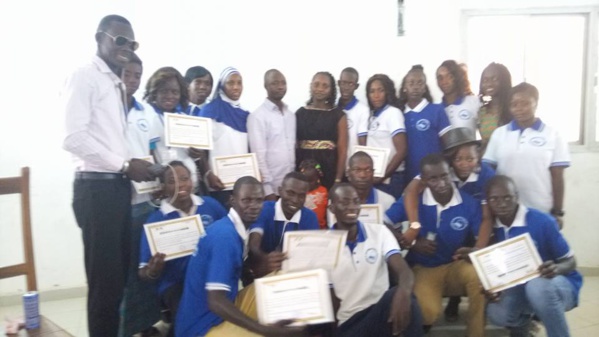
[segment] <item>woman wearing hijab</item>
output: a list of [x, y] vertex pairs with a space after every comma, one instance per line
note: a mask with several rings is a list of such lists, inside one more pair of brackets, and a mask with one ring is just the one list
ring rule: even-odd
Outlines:
[[[215, 93], [211, 101], [200, 110], [198, 116], [213, 119], [212, 127], [213, 149], [210, 151], [209, 158], [223, 156], [238, 155], [248, 153], [247, 119], [249, 114], [248, 111], [240, 107], [239, 99], [243, 90], [243, 84], [241, 75], [238, 70], [232, 67], [229, 67], [224, 69], [220, 76]], [[208, 160], [204, 166], [206, 169], [205, 180], [212, 191], [211, 193], [213, 197], [226, 206], [229, 200], [231, 193], [231, 188], [226, 189], [221, 180], [209, 169], [210, 165]]]

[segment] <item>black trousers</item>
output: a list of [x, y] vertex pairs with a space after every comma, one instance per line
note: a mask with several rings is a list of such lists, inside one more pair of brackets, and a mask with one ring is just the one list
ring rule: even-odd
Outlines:
[[88, 285], [88, 299], [87, 308], [89, 337], [117, 337], [119, 325], [119, 306], [121, 302], [126, 281], [129, 261], [131, 233], [131, 187], [130, 180], [123, 178], [105, 180], [87, 179], [75, 179], [74, 188], [73, 208], [77, 222], [82, 231], [85, 267]]

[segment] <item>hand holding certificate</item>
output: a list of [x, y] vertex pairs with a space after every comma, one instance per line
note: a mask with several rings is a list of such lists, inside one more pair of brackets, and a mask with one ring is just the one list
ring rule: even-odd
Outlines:
[[165, 260], [166, 261], [185, 256], [190, 255], [195, 251], [199, 238], [205, 233], [201, 218], [197, 215], [177, 219], [153, 223], [145, 224], [144, 227], [145, 233], [153, 256], [157, 253], [162, 253], [166, 255]]
[[256, 302], [259, 322], [263, 324], [273, 324], [283, 320], [292, 320], [297, 322], [293, 325], [302, 324], [315, 324], [333, 322], [334, 316], [327, 274], [323, 269], [280, 275], [262, 278], [255, 280]]
[[[156, 180], [150, 181], [138, 182], [132, 181], [135, 191], [139, 194], [148, 193], [156, 191], [161, 189], [159, 179], [154, 179]], [[139, 159], [147, 161], [153, 164], [155, 163], [154, 159], [151, 155], [147, 157], [139, 158]]]
[[360, 151], [365, 152], [370, 155], [373, 161], [374, 177], [385, 177], [385, 172], [387, 167], [390, 150], [386, 148], [382, 148], [363, 146], [354, 146], [354, 153]]
[[470, 253], [469, 256], [485, 290], [492, 292], [498, 292], [526, 282], [539, 276], [539, 267], [542, 263], [540, 256], [529, 234], [525, 233], [511, 239], [503, 241], [483, 249]]
[[219, 178], [226, 188], [232, 188], [235, 182], [240, 178], [244, 176], [252, 176], [261, 181], [261, 177], [259, 171], [256, 157], [254, 153], [231, 156], [222, 156], [213, 158], [213, 163], [212, 168], [215, 175]]
[[313, 229], [308, 231], [297, 231], [285, 232], [284, 237], [283, 252], [287, 254], [287, 259], [283, 261], [282, 271], [296, 271], [320, 268], [330, 271], [335, 268], [345, 244], [347, 236], [347, 231], [341, 230], [317, 231]]
[[171, 113], [164, 113], [165, 137], [165, 143], [167, 147], [181, 147], [185, 148], [192, 147], [200, 149], [212, 149], [212, 123], [211, 119]]

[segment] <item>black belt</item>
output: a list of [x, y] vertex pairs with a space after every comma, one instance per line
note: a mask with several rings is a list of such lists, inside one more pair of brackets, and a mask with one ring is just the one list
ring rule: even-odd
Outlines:
[[121, 173], [94, 172], [76, 172], [75, 175], [75, 179], [86, 180], [123, 180], [128, 178], [123, 174]]

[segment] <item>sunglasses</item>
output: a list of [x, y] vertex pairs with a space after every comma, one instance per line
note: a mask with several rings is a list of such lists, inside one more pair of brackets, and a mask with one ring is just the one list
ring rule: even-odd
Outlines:
[[122, 36], [113, 36], [107, 33], [107, 32], [102, 31], [100, 32], [104, 34], [111, 38], [115, 44], [115, 45], [120, 47], [129, 44], [130, 48], [134, 51], [138, 49], [139, 45], [138, 41], [130, 40], [129, 38]]

